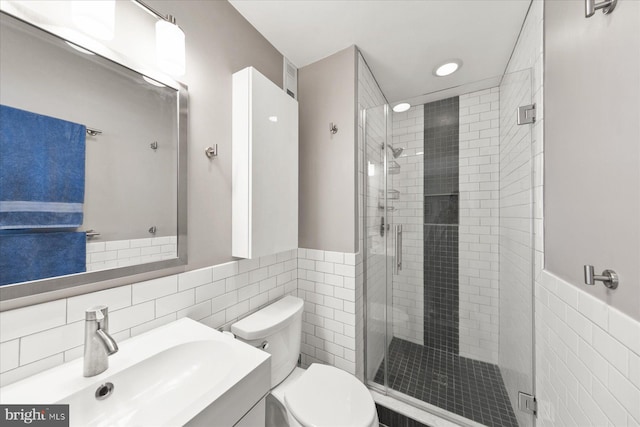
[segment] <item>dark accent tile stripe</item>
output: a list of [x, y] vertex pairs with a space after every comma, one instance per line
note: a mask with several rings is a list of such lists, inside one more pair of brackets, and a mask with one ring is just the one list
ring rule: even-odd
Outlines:
[[424, 342], [425, 346], [455, 354], [459, 354], [459, 306], [458, 251], [458, 227], [449, 225], [424, 225]]
[[437, 349], [454, 353], [459, 353], [459, 329], [458, 234], [457, 225], [459, 221], [458, 199], [459, 183], [459, 97], [453, 97], [424, 105], [424, 263], [424, 345]]
[[[388, 357], [388, 386], [392, 389], [490, 427], [519, 427], [509, 400], [499, 368], [495, 365], [479, 361], [431, 348], [422, 346], [394, 337], [389, 348]], [[374, 381], [380, 384], [384, 383], [384, 360], [375, 376]]]

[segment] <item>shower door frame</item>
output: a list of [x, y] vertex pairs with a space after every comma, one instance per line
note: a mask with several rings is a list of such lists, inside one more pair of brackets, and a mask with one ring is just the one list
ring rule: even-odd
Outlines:
[[[388, 146], [390, 145], [392, 128], [390, 125], [391, 115], [389, 104], [379, 106], [371, 107], [363, 110], [362, 118], [363, 132], [363, 146], [362, 167], [364, 180], [363, 184], [363, 254], [363, 288], [364, 368], [363, 372], [365, 385], [372, 390], [430, 413], [447, 420], [466, 426], [481, 426], [482, 424], [442, 408], [418, 399], [391, 388], [388, 384], [388, 351], [391, 338], [389, 334], [389, 321], [393, 307], [392, 301], [393, 271], [392, 264], [396, 254], [389, 254], [390, 243], [394, 243], [395, 235], [389, 236], [391, 223], [389, 218], [388, 201], [389, 176], [388, 172], [389, 156]], [[385, 324], [384, 339], [384, 384], [374, 382], [375, 372], [370, 379], [368, 373], [368, 360], [367, 356], [368, 346], [369, 319], [368, 294], [368, 279], [367, 275], [368, 259], [367, 229], [369, 221], [367, 213], [368, 188], [369, 176], [367, 172], [368, 152], [367, 135], [368, 115], [369, 111], [378, 108], [383, 108], [384, 119], [383, 170], [384, 211], [383, 215], [387, 229], [385, 233], [385, 276], [387, 280], [385, 284], [385, 301], [384, 320]], [[528, 190], [530, 199], [529, 226], [531, 274], [530, 278], [531, 318], [531, 388], [534, 397], [536, 392], [535, 339], [535, 273], [536, 269], [535, 260], [535, 198], [534, 194], [535, 182], [533, 131], [532, 126], [529, 131], [529, 142], [531, 146], [531, 151], [528, 159], [531, 182]], [[531, 78], [531, 87], [533, 84], [533, 71], [530, 67], [525, 69], [513, 71], [505, 75], [528, 71]], [[536, 423], [536, 415], [531, 415], [531, 424], [535, 427]], [[530, 94], [533, 103], [533, 87]], [[513, 407], [514, 413], [520, 409]]]

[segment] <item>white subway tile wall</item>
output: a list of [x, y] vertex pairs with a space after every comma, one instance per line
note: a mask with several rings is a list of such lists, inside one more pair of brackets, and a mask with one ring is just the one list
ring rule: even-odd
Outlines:
[[86, 247], [86, 271], [93, 271], [157, 261], [175, 258], [177, 257], [177, 236], [162, 236], [164, 237], [145, 238], [104, 242], [96, 241], [88, 241]]
[[402, 270], [393, 276], [392, 299], [393, 308], [392, 312], [393, 336], [421, 345], [424, 343], [424, 254], [423, 230], [424, 216], [424, 105], [417, 105], [402, 113], [392, 112], [392, 143], [395, 148], [403, 148], [401, 155], [395, 159], [389, 155], [390, 169], [392, 173], [387, 177], [391, 188], [400, 191], [399, 200], [389, 200], [392, 211], [388, 212], [392, 227], [398, 224], [402, 225]]
[[537, 375], [539, 410], [538, 425], [543, 427], [550, 426], [640, 426], [640, 323], [545, 270], [536, 284], [536, 337]]
[[309, 249], [298, 249], [298, 296], [305, 300], [302, 330], [302, 364], [305, 368], [312, 363], [323, 363], [333, 365], [353, 374], [356, 374], [356, 318], [355, 313], [356, 291], [356, 264], [361, 264], [359, 255]]
[[460, 121], [459, 164], [459, 316], [459, 335], [460, 355], [494, 364], [498, 363], [499, 339], [499, 201], [500, 93], [497, 87], [459, 96]]
[[[110, 310], [110, 330], [118, 342], [183, 317], [189, 317], [214, 328], [227, 327], [234, 321], [287, 294], [296, 295], [298, 288], [298, 266], [297, 249], [254, 260], [235, 261], [184, 273], [8, 311], [0, 312], [0, 387], [33, 374], [81, 356], [84, 336], [84, 310], [96, 304], [107, 304]], [[337, 316], [344, 323], [353, 323], [353, 302], [342, 306], [343, 310], [352, 310]], [[353, 276], [347, 285], [355, 281], [355, 257], [342, 256], [341, 260], [352, 262]], [[336, 299], [349, 297], [343, 292], [338, 291]], [[355, 339], [355, 329], [346, 331]], [[343, 356], [352, 357], [343, 351]]]

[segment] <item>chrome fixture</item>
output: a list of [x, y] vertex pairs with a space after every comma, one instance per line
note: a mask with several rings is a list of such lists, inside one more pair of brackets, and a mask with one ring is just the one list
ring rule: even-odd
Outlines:
[[536, 122], [536, 104], [529, 104], [531, 105], [520, 106], [517, 110], [517, 125], [531, 124]]
[[336, 134], [338, 131], [338, 127], [332, 122], [330, 123], [330, 127], [329, 129], [331, 134]]
[[156, 53], [158, 64], [165, 72], [174, 75], [183, 75], [185, 72], [185, 35], [181, 28], [177, 25], [175, 17], [169, 14], [165, 15], [154, 9], [141, 0], [134, 0], [134, 3], [155, 17], [159, 19], [156, 23]]
[[602, 9], [603, 14], [608, 14], [612, 12], [615, 8], [617, 4], [617, 0], [609, 0], [598, 3], [595, 2], [595, 0], [585, 0], [585, 17], [588, 18], [594, 15], [596, 10]]
[[214, 146], [210, 146], [205, 149], [205, 153], [208, 158], [213, 159], [211, 158], [216, 158], [218, 155], [218, 148], [217, 144], [212, 145]]
[[95, 237], [100, 236], [100, 233], [99, 233], [92, 229], [90, 229], [85, 232], [87, 239], [90, 240], [94, 238]]
[[94, 137], [102, 134], [103, 132], [100, 130], [92, 128], [86, 127], [86, 133], [90, 136], [94, 136]]
[[108, 367], [108, 356], [118, 352], [118, 345], [108, 332], [108, 307], [104, 305], [88, 308], [85, 313], [84, 363], [83, 376], [88, 377], [97, 375], [105, 371]]
[[402, 255], [403, 253], [402, 248], [403, 240], [402, 229], [402, 225], [396, 225], [395, 230], [396, 237], [395, 240], [395, 256], [396, 254], [395, 271], [397, 275], [402, 269]]
[[114, 387], [113, 383], [109, 382], [106, 383], [102, 384], [96, 389], [94, 396], [95, 395], [96, 400], [103, 400], [107, 398], [112, 394]]
[[157, 141], [154, 141], [154, 142], [150, 144], [150, 148], [155, 151], [156, 150], [158, 149], [158, 145]]
[[590, 285], [595, 285], [595, 281], [601, 281], [607, 288], [612, 289], [616, 289], [619, 284], [619, 278], [616, 272], [608, 269], [603, 271], [601, 275], [594, 275], [594, 266], [590, 265], [584, 265], [584, 274], [585, 284]]
[[[391, 144], [386, 144], [386, 145], [391, 151], [394, 158], [398, 158], [400, 156], [404, 149], [403, 147], [394, 148]], [[383, 144], [382, 147], [383, 150], [385, 145], [385, 144]]]

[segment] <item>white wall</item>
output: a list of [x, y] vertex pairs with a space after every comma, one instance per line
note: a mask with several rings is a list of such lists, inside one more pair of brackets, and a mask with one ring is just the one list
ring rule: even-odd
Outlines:
[[[352, 46], [299, 69], [298, 74], [299, 128], [299, 246], [313, 249], [347, 252], [357, 252], [357, 192], [356, 89], [356, 49]], [[332, 121], [339, 128], [336, 134], [329, 133], [329, 125]]]

